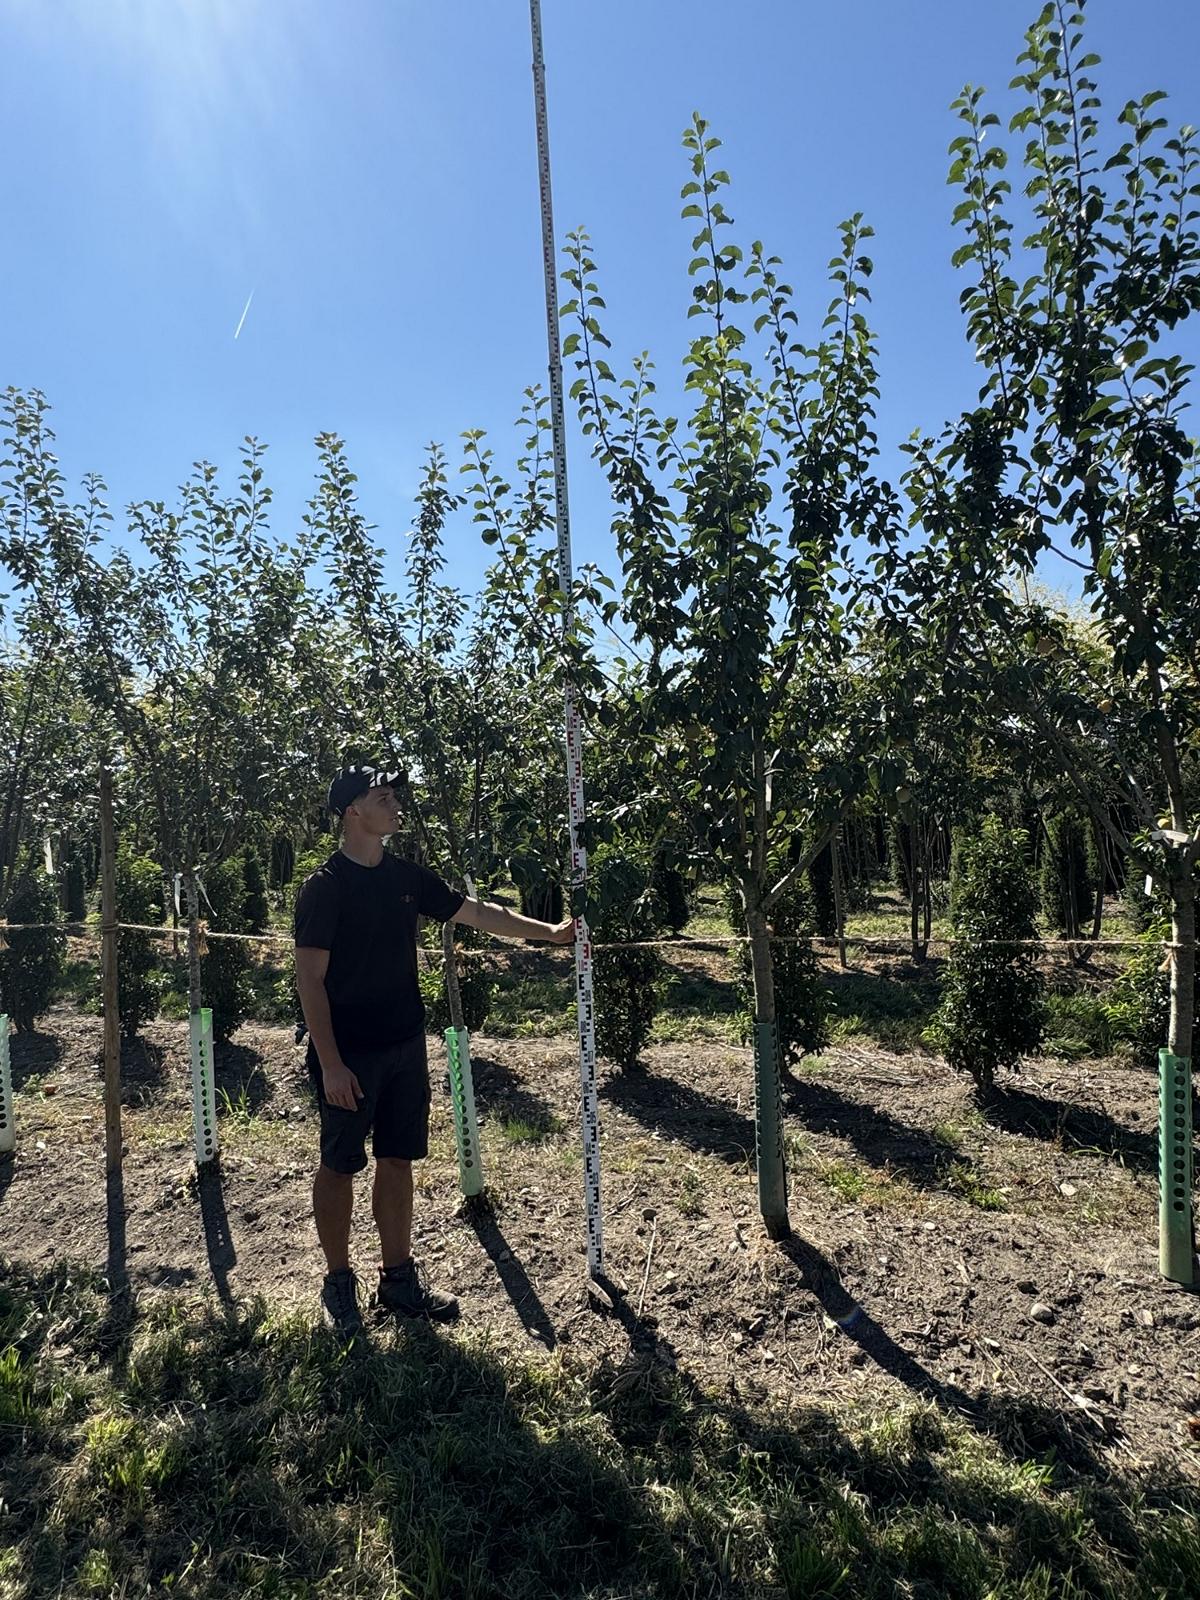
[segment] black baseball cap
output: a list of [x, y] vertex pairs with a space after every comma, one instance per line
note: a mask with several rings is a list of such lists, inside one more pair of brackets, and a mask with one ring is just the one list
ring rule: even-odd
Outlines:
[[397, 788], [405, 781], [406, 775], [403, 771], [364, 765], [355, 765], [341, 770], [330, 783], [326, 802], [327, 808], [334, 815], [341, 816], [350, 805], [373, 787], [387, 787]]

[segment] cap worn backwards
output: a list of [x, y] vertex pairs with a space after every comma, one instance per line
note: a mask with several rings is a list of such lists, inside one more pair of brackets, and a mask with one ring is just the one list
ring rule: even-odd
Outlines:
[[327, 799], [327, 810], [340, 817], [352, 803], [374, 787], [396, 787], [404, 781], [405, 774], [400, 771], [379, 766], [355, 765], [341, 770], [330, 783]]

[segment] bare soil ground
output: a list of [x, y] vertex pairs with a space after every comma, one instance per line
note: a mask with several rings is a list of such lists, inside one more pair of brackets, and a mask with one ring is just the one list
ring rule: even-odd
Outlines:
[[[578, 1084], [572, 1039], [498, 1041], [482, 1035], [472, 1043], [490, 1206], [473, 1215], [459, 1203], [449, 1100], [439, 1090], [442, 1054], [431, 1039], [435, 1083], [432, 1154], [419, 1173], [416, 1246], [437, 1282], [460, 1295], [464, 1315], [511, 1346], [568, 1353], [628, 1384], [656, 1363], [672, 1367], [707, 1391], [783, 1405], [891, 1404], [920, 1395], [960, 1414], [1026, 1458], [1052, 1451], [1088, 1470], [1162, 1468], [1174, 1476], [1200, 1478], [1200, 1303], [1157, 1276], [1156, 1085], [1148, 1073], [1111, 1061], [1031, 1061], [982, 1115], [962, 1082], [933, 1057], [891, 1054], [860, 1039], [835, 1047], [785, 1086], [793, 1242], [770, 1244], [756, 1219], [750, 1052], [713, 1042], [654, 1045], [638, 1073], [601, 1072], [606, 1270], [614, 1286], [611, 1310], [585, 1293]], [[217, 1055], [222, 1149], [219, 1165], [198, 1178], [192, 1152], [185, 1025], [159, 1021], [124, 1052], [124, 1192], [109, 1196], [104, 1180], [99, 1021], [60, 1007], [35, 1034], [13, 1038], [19, 1151], [0, 1167], [0, 1258], [37, 1268], [65, 1260], [127, 1278], [136, 1293], [313, 1302], [322, 1268], [308, 1213], [317, 1121], [291, 1030], [246, 1025]], [[365, 1180], [356, 1195], [356, 1257], [365, 1278], [376, 1256]]]

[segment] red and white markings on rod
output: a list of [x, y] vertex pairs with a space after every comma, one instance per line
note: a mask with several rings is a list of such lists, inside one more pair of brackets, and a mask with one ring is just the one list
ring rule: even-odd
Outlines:
[[[573, 621], [572, 590], [573, 576], [567, 476], [564, 409], [550, 159], [540, 0], [530, 0], [535, 110], [536, 115], [555, 484], [555, 504], [560, 586], [565, 597], [564, 636], [569, 634]], [[585, 918], [580, 916], [576, 928], [576, 983], [583, 1132], [584, 1186], [589, 1274], [596, 1277], [603, 1265], [598, 1112], [591, 939]], [[586, 881], [587, 857], [579, 838], [585, 815], [581, 730], [574, 684], [568, 679], [565, 688], [565, 709], [569, 831], [573, 889], [580, 889]]]

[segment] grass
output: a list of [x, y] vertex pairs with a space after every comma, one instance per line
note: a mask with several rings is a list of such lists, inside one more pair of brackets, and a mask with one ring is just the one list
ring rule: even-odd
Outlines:
[[0, 1530], [0, 1593], [26, 1600], [62, 1595], [152, 1595], [344, 1600], [365, 1595], [426, 1600], [524, 1600], [733, 1596], [1026, 1600], [1200, 1596], [1197, 1496], [1181, 1484], [1125, 1482], [1114, 1468], [1102, 1482], [1030, 1453], [1013, 1418], [985, 1434], [921, 1401], [870, 1410], [796, 1403], [786, 1416], [701, 1390], [649, 1358], [530, 1362], [472, 1332], [403, 1327], [375, 1333], [373, 1347], [355, 1359], [300, 1316], [168, 1302], [134, 1314], [129, 1340], [116, 1341], [101, 1283], [63, 1268], [44, 1276], [10, 1273], [0, 1293], [0, 1466], [7, 1502]]
[[957, 1124], [951, 1121], [941, 1121], [934, 1124], [931, 1129], [931, 1135], [936, 1142], [950, 1151], [957, 1152], [963, 1149], [963, 1131]]
[[946, 1185], [948, 1189], [976, 1208], [987, 1211], [1002, 1211], [1007, 1209], [1008, 1202], [1003, 1192], [985, 1183], [974, 1166], [966, 1161], [956, 1161], [951, 1163], [946, 1172]]
[[554, 1116], [548, 1115], [543, 1118], [501, 1117], [498, 1122], [502, 1138], [509, 1144], [540, 1144], [563, 1133], [563, 1124]]
[[1044, 1001], [1045, 1019], [1042, 1050], [1044, 1054], [1072, 1059], [1107, 1056], [1112, 1048], [1111, 1029], [1101, 999], [1098, 995], [1089, 992], [1049, 993]]
[[502, 974], [497, 981], [491, 1008], [483, 1031], [496, 1038], [553, 1037], [572, 1033], [576, 1028], [573, 974], [546, 973], [516, 977]]
[[939, 998], [936, 980], [930, 977], [912, 981], [902, 981], [887, 974], [851, 970], [834, 974], [831, 983], [830, 1039], [836, 1043], [862, 1035], [897, 1053], [923, 1049], [922, 1036], [936, 1010]]
[[706, 1190], [702, 1176], [696, 1167], [688, 1166], [684, 1171], [680, 1184], [680, 1191], [676, 1202], [677, 1208], [682, 1216], [691, 1219], [697, 1218], [706, 1214], [706, 1207], [704, 1203]]
[[849, 1202], [859, 1202], [869, 1186], [866, 1174], [857, 1166], [843, 1162], [834, 1162], [827, 1165], [822, 1171], [821, 1175], [824, 1182], [843, 1199]]

